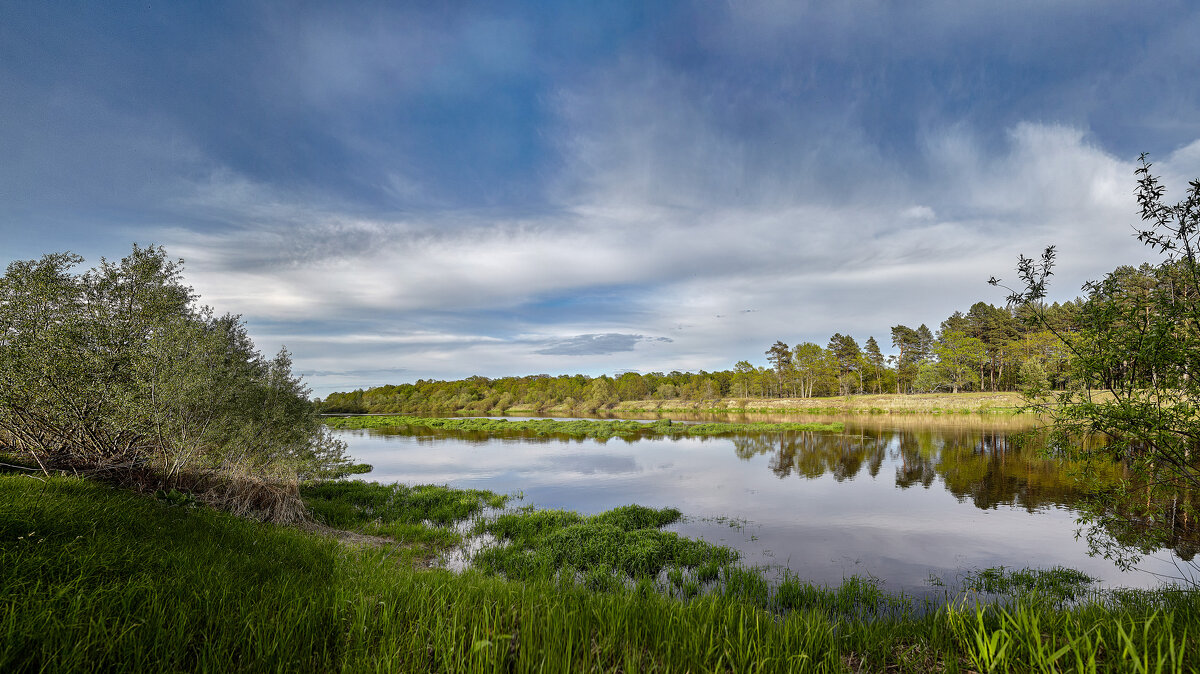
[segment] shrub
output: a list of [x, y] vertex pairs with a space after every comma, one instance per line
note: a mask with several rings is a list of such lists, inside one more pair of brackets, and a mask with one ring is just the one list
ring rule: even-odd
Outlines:
[[[9, 264], [0, 286], [0, 441], [36, 461], [43, 470], [62, 469], [94, 471], [172, 486], [187, 472], [244, 477], [250, 481], [237, 488], [229, 479], [222, 483], [221, 498], [237, 493], [254, 494], [255, 499], [296, 501], [293, 488], [283, 495], [245, 486], [263, 478], [308, 479], [336, 476], [350, 466], [343, 444], [331, 438], [308, 399], [308, 390], [293, 373], [286, 349], [270, 360], [256, 350], [239, 316], [213, 314], [182, 281], [182, 261], [171, 261], [162, 248], [134, 246], [131, 254], [117, 263], [104, 260], [86, 273], [73, 272], [83, 258], [67, 252]], [[290, 512], [276, 503], [268, 511]]]

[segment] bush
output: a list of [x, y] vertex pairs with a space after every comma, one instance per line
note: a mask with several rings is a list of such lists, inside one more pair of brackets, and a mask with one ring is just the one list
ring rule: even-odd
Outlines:
[[9, 264], [0, 286], [0, 441], [25, 454], [43, 468], [96, 471], [173, 485], [187, 472], [292, 480], [335, 476], [349, 466], [344, 444], [332, 439], [307, 397], [309, 391], [291, 371], [291, 359], [286, 349], [270, 360], [256, 350], [239, 316], [215, 315], [182, 280], [182, 261], [171, 261], [161, 247], [135, 247], [119, 264], [104, 260], [83, 274], [72, 271], [83, 259], [67, 252]]

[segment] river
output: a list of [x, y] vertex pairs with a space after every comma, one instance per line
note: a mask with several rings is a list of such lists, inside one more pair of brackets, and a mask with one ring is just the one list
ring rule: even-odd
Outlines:
[[[887, 590], [925, 594], [940, 581], [950, 586], [967, 571], [998, 566], [1011, 568], [1068, 566], [1099, 579], [1103, 587], [1154, 587], [1164, 580], [1196, 573], [1173, 549], [1158, 550], [1127, 572], [1108, 560], [1088, 555], [1087, 541], [1076, 538], [1079, 489], [1058, 462], [1041, 457], [1028, 420], [978, 417], [846, 417], [846, 433], [765, 433], [706, 438], [580, 440], [380, 430], [335, 432], [348, 443], [353, 458], [375, 466], [364, 480], [485, 489], [520, 496], [512, 504], [568, 509], [591, 514], [629, 503], [681, 509], [686, 518], [670, 528], [682, 534], [737, 548], [744, 563], [765, 567], [769, 576], [787, 569], [804, 579], [834, 585], [852, 575], [876, 577]], [[812, 420], [795, 416], [766, 418], [722, 417], [721, 421]]]

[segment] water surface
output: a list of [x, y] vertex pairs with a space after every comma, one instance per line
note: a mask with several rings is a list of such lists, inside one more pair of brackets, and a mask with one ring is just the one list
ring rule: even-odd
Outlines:
[[803, 578], [832, 585], [853, 574], [876, 576], [888, 590], [927, 592], [931, 575], [951, 583], [966, 570], [1004, 565], [1015, 568], [1066, 565], [1099, 578], [1105, 586], [1151, 587], [1190, 568], [1167, 549], [1147, 558], [1134, 571], [1123, 572], [1110, 561], [1088, 556], [1086, 542], [1076, 539], [1075, 505], [1080, 496], [1069, 476], [1014, 435], [1031, 424], [981, 424], [970, 418], [933, 423], [910, 419], [851, 418], [846, 433], [768, 433], [709, 438], [579, 440], [523, 437], [501, 438], [437, 432], [336, 431], [349, 445], [352, 456], [375, 466], [365, 479], [383, 482], [431, 483], [522, 495], [520, 503], [592, 514], [625, 504], [680, 508], [686, 520], [671, 527], [679, 533], [738, 548], [745, 562], [777, 572], [786, 568]]

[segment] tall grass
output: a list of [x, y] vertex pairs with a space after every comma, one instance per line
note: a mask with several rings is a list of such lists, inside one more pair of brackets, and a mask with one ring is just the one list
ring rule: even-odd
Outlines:
[[0, 637], [0, 671], [132, 671], [254, 669], [328, 670], [336, 664], [337, 616], [323, 609], [335, 599], [339, 573], [337, 544], [288, 529], [240, 519], [203, 508], [186, 508], [77, 479], [0, 476]]
[[72, 478], [0, 475], [0, 671], [244, 671], [559, 672], [670, 671], [825, 672], [854, 671], [1191, 671], [1200, 653], [1200, 600], [1195, 592], [1133, 592], [1061, 608], [1045, 602], [950, 607], [922, 614], [900, 611], [869, 618], [838, 608], [875, 601], [878, 588], [866, 583], [840, 597], [824, 596], [794, 578], [785, 602], [779, 589], [764, 608], [756, 581], [745, 573], [725, 586], [739, 589], [704, 594], [685, 602], [665, 595], [652, 583], [634, 583], [600, 593], [567, 575], [516, 582], [474, 571], [415, 570], [394, 548], [346, 547], [331, 539], [283, 527], [243, 520], [174, 498], [153, 499]]
[[1157, 609], [1136, 614], [1111, 613], [1096, 605], [1073, 611], [1049, 610], [1043, 605], [1022, 602], [1010, 607], [994, 605], [947, 609], [944, 614], [957, 646], [972, 669], [979, 672], [1079, 672], [1122, 671], [1146, 674], [1153, 672], [1194, 672], [1200, 668], [1200, 646], [1197, 642], [1196, 602], [1193, 598], [1181, 613]]

